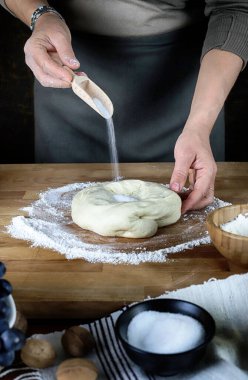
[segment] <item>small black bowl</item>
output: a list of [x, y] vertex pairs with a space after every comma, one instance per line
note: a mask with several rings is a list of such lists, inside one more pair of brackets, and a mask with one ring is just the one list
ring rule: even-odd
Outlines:
[[[205, 354], [207, 346], [213, 338], [215, 333], [215, 322], [211, 315], [203, 308], [195, 304], [183, 300], [173, 299], [154, 299], [135, 304], [123, 312], [118, 318], [115, 325], [115, 331], [130, 359], [145, 371], [162, 376], [170, 376], [188, 370], [199, 362]], [[190, 350], [173, 354], [161, 354], [148, 352], [133, 346], [128, 342], [127, 335], [128, 326], [132, 319], [139, 313], [150, 310], [154, 311], [176, 313], [186, 315], [196, 319], [202, 324], [205, 331], [205, 335], [203, 343]]]

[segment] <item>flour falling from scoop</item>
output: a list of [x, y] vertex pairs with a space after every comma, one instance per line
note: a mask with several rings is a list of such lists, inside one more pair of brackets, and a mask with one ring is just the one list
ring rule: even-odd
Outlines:
[[117, 181], [121, 179], [119, 167], [119, 163], [115, 136], [115, 131], [112, 117], [111, 116], [106, 108], [103, 104], [100, 99], [96, 98], [93, 98], [93, 101], [100, 113], [106, 120], [106, 122], [108, 130], [108, 137], [110, 153], [111, 156], [112, 174], [114, 180]]

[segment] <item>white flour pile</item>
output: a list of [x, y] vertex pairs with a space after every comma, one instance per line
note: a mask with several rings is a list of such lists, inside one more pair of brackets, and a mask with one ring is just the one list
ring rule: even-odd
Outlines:
[[[12, 237], [24, 240], [29, 241], [33, 247], [40, 247], [54, 250], [64, 255], [68, 259], [76, 259], [80, 258], [92, 263], [131, 264], [137, 265], [142, 262], [165, 262], [168, 254], [178, 252], [195, 247], [201, 244], [207, 244], [211, 242], [207, 231], [205, 227], [205, 221], [207, 214], [217, 208], [227, 205], [228, 204], [216, 198], [213, 204], [202, 211], [189, 213], [181, 218], [186, 227], [188, 221], [197, 219], [197, 223], [203, 226], [203, 233], [199, 234], [196, 239], [192, 239], [185, 233], [185, 241], [178, 245], [167, 246], [165, 241], [165, 248], [157, 250], [149, 250], [143, 246], [138, 247], [132, 249], [132, 244], [130, 244], [130, 251], [126, 252], [122, 252], [112, 246], [108, 246], [100, 244], [92, 244], [85, 242], [80, 234], [74, 231], [70, 213], [71, 211], [71, 202], [74, 195], [79, 191], [86, 187], [91, 186], [97, 183], [90, 183], [77, 183], [71, 184], [55, 189], [50, 189], [40, 194], [40, 199], [32, 203], [30, 206], [23, 209], [28, 214], [27, 217], [21, 216], [14, 217], [10, 225], [6, 227], [8, 232]], [[188, 226], [189, 234], [192, 226]]]
[[248, 213], [246, 214], [239, 214], [236, 218], [232, 220], [227, 223], [221, 225], [221, 229], [227, 232], [242, 236], [248, 237]]

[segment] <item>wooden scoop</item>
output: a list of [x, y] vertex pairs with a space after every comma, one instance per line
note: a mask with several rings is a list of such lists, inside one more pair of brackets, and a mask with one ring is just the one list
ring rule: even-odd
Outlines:
[[73, 77], [72, 84], [72, 89], [77, 96], [78, 96], [91, 107], [103, 117], [107, 119], [111, 118], [113, 114], [113, 105], [111, 101], [104, 91], [91, 80], [84, 74], [74, 72], [67, 67], [64, 67], [71, 73]]

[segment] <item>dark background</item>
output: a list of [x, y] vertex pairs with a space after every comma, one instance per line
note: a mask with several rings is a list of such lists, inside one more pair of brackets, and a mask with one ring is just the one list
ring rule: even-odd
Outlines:
[[[23, 49], [25, 42], [30, 35], [29, 28], [0, 7], [0, 139], [1, 143], [0, 150], [0, 163], [29, 163], [34, 162], [34, 149], [33, 142], [34, 138], [33, 103], [33, 76], [29, 68], [26, 66]], [[225, 107], [226, 133], [226, 161], [248, 161], [248, 151], [247, 144], [248, 128], [247, 124], [248, 118], [248, 66], [240, 75], [232, 91], [227, 100]]]

